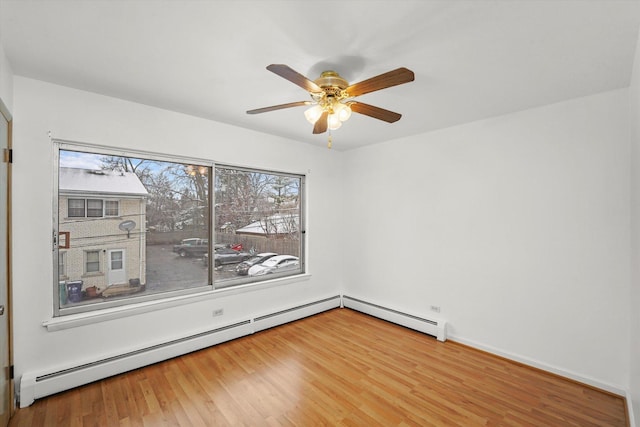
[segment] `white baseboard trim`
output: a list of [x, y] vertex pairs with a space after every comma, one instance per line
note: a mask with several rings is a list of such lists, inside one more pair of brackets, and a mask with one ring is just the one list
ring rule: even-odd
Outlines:
[[368, 314], [372, 316], [416, 330], [435, 337], [438, 340], [444, 342], [447, 338], [447, 321], [434, 316], [422, 314], [410, 313], [406, 311], [402, 311], [386, 306], [378, 304], [369, 300], [365, 300], [351, 296], [342, 295], [342, 306], [348, 308]]
[[470, 340], [453, 335], [449, 335], [449, 340], [462, 344], [520, 363], [570, 379], [577, 382], [582, 383], [601, 390], [626, 398], [628, 392], [621, 387], [606, 383], [563, 369], [552, 366], [532, 359], [508, 352]]
[[628, 413], [629, 426], [632, 427], [638, 427], [638, 426], [635, 421], [635, 419], [633, 407], [633, 400], [631, 395], [629, 391], [627, 391], [626, 394], [626, 406]]

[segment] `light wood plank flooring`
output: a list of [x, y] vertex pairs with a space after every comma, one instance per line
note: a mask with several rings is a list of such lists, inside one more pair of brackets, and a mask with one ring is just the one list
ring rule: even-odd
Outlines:
[[37, 401], [30, 407], [18, 410], [9, 426], [317, 426], [627, 426], [625, 404], [622, 398], [452, 342], [441, 343], [426, 335], [347, 309], [335, 309], [318, 315], [88, 385]]

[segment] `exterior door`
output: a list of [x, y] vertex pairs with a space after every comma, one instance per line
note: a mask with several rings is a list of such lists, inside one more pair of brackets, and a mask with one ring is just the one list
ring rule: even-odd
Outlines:
[[10, 220], [10, 163], [11, 159], [10, 144], [10, 115], [0, 99], [0, 153], [2, 153], [0, 160], [0, 263], [0, 426], [7, 427], [13, 408], [12, 382], [10, 372], [11, 361], [10, 342], [10, 314], [9, 305], [10, 273], [10, 241], [11, 237]]
[[126, 283], [125, 256], [125, 249], [116, 249], [114, 250], [108, 250], [108, 284], [121, 284]]

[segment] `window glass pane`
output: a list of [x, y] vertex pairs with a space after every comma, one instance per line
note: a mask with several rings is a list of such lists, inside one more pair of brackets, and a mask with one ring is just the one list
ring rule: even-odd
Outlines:
[[[68, 232], [68, 249], [65, 249], [66, 275], [63, 287], [67, 292], [80, 284], [82, 290], [95, 287], [95, 292], [81, 292], [81, 299], [75, 293], [73, 298], [60, 298], [58, 315], [92, 310], [92, 305], [110, 306], [127, 304], [132, 301], [159, 298], [169, 293], [192, 291], [211, 287], [207, 256], [210, 236], [209, 187], [210, 166], [159, 160], [155, 158], [127, 157], [65, 149], [59, 149], [58, 181], [58, 233]], [[63, 211], [67, 208], [78, 216], [71, 217]], [[86, 198], [77, 197], [81, 193], [91, 194]]]
[[262, 171], [239, 169], [228, 167], [215, 167], [215, 226], [216, 236], [214, 262], [214, 282], [216, 288], [268, 279], [282, 275], [292, 275], [304, 272], [302, 259], [301, 206], [301, 197], [302, 177]]
[[108, 200], [104, 202], [105, 204], [105, 216], [118, 216], [119, 214], [119, 201]]
[[102, 217], [103, 215], [103, 201], [101, 200], [89, 199], [87, 201], [87, 217]]
[[85, 217], [85, 199], [68, 199], [68, 217]]
[[114, 270], [119, 270], [123, 268], [123, 253], [120, 251], [112, 251], [110, 257], [111, 255], [111, 269]]

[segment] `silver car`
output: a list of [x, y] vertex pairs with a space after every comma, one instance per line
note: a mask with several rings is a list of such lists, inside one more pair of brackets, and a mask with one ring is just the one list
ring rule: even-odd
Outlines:
[[250, 276], [257, 276], [282, 272], [289, 271], [299, 270], [299, 258], [291, 255], [279, 255], [270, 258], [261, 264], [254, 265], [249, 269], [248, 274]]
[[247, 275], [250, 268], [255, 265], [264, 263], [268, 259], [278, 255], [277, 253], [269, 252], [264, 253], [259, 253], [244, 261], [237, 265], [235, 270], [238, 275]]

